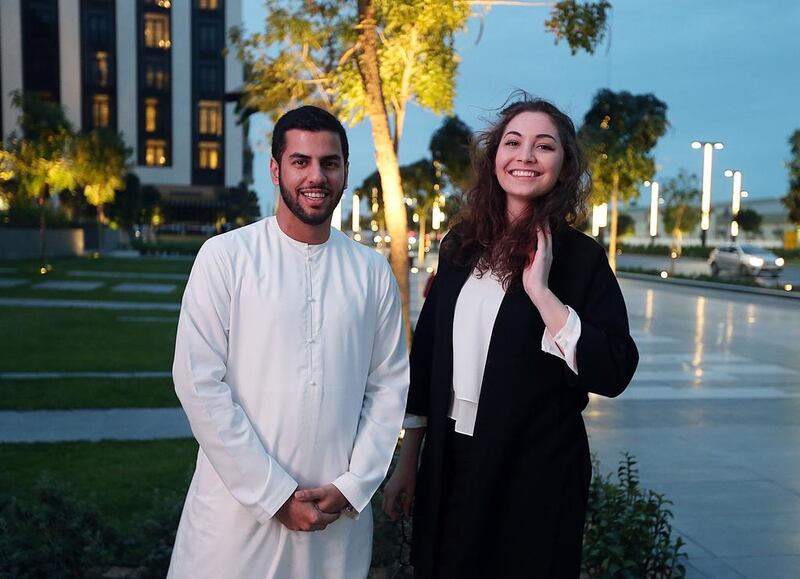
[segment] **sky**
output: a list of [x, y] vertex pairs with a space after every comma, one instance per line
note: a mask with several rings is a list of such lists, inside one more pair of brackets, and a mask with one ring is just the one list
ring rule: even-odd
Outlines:
[[[800, 125], [800, 0], [613, 0], [607, 38], [592, 56], [582, 53], [572, 56], [566, 43], [554, 44], [554, 37], [543, 29], [549, 8], [495, 6], [485, 15], [483, 32], [478, 43], [479, 19], [472, 18], [455, 43], [461, 59], [453, 111], [475, 131], [482, 130], [514, 89], [520, 88], [556, 103], [579, 127], [597, 91], [604, 88], [637, 94], [652, 93], [667, 104], [670, 127], [654, 151], [659, 182], [671, 177], [683, 169], [698, 176], [702, 175], [702, 152], [689, 147], [693, 140], [723, 142], [726, 148], [713, 154], [712, 203], [731, 203], [732, 180], [722, 175], [726, 168], [742, 171], [742, 186], [752, 198], [774, 198], [784, 196], [788, 188], [789, 137]], [[410, 163], [429, 155], [428, 144], [432, 133], [439, 127], [443, 119], [412, 104], [399, 150], [400, 164]], [[255, 187], [266, 213], [271, 213], [275, 191], [268, 175], [268, 120], [261, 115], [251, 127], [251, 141], [255, 150]], [[348, 130], [350, 142], [350, 186], [355, 188], [376, 168], [368, 120]], [[263, 29], [265, 11], [261, 0], [243, 0], [245, 27], [251, 30]]]

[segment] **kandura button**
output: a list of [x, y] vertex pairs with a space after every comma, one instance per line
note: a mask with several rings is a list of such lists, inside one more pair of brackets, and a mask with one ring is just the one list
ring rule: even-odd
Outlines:
[[316, 386], [316, 382], [314, 381], [310, 381], [309, 384], [311, 386]]
[[307, 338], [306, 341], [307, 344], [313, 343], [314, 342], [313, 338]]
[[311, 296], [307, 296], [306, 300], [308, 301], [306, 302], [313, 302], [314, 300], [315, 299]]

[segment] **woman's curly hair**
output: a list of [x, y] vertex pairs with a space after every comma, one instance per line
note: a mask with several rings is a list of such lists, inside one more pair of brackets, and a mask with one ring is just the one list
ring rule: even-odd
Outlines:
[[[508, 289], [517, 290], [521, 287], [521, 274], [528, 263], [531, 251], [536, 247], [537, 229], [548, 223], [554, 233], [565, 227], [584, 220], [591, 188], [591, 181], [585, 157], [580, 147], [572, 120], [551, 103], [521, 91], [512, 94], [493, 125], [478, 135], [472, 149], [472, 163], [475, 175], [474, 185], [466, 192], [463, 208], [455, 218], [453, 239], [446, 250], [456, 264], [477, 268], [480, 277], [489, 271]], [[531, 200], [526, 212], [512, 222], [508, 222], [506, 210], [506, 194], [499, 184], [495, 171], [495, 158], [507, 124], [517, 115], [524, 112], [539, 112], [547, 114], [556, 125], [565, 154], [561, 173], [555, 186], [548, 194]]]

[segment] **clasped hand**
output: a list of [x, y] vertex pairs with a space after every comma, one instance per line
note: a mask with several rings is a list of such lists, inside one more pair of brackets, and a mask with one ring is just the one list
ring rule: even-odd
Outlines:
[[335, 485], [328, 484], [318, 488], [298, 490], [288, 499], [275, 515], [279, 522], [289, 529], [295, 531], [316, 531], [323, 530], [340, 517], [342, 512], [348, 504], [347, 500]]

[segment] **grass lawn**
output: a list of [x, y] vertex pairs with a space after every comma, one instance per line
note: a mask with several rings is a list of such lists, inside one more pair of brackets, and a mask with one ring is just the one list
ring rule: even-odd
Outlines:
[[[0, 372], [25, 371], [29, 372], [122, 371], [169, 371], [173, 358], [177, 313], [80, 309], [0, 307], [0, 327], [4, 329], [0, 334]], [[164, 322], [122, 321], [130, 317], [140, 321], [141, 317], [164, 319]]]
[[197, 445], [193, 439], [174, 439], [172, 440], [119, 442], [115, 441], [23, 444], [0, 444], [0, 494], [30, 500], [36, 482], [44, 475], [65, 483], [73, 494], [96, 503], [105, 520], [123, 529], [128, 528], [135, 518], [150, 507], [156, 491], [162, 494], [185, 494], [196, 457]]
[[[184, 274], [188, 276], [192, 263], [192, 259], [184, 258], [121, 258], [103, 257], [96, 259], [89, 257], [74, 257], [72, 258], [54, 258], [49, 261], [53, 268], [52, 272], [48, 275], [48, 279], [52, 276], [62, 275], [68, 270], [123, 272], [139, 273], [143, 272], [154, 273]], [[24, 260], [22, 261], [7, 261], [2, 263], [2, 267], [16, 268], [20, 276], [39, 276], [40, 261], [36, 260]]]
[[179, 405], [171, 378], [154, 378], [152, 379], [62, 379], [18, 380], [6, 379], [0, 380], [0, 410], [49, 410], [64, 409], [141, 408], [174, 407]]

